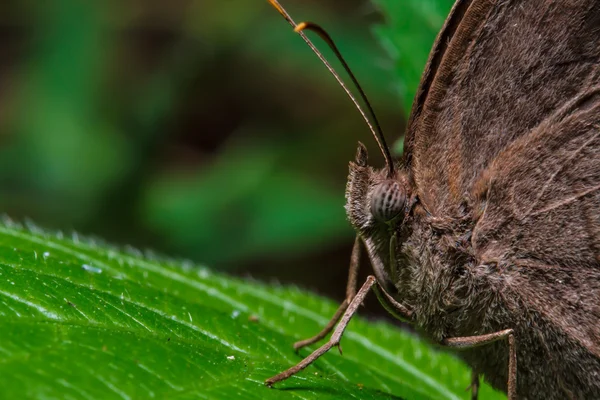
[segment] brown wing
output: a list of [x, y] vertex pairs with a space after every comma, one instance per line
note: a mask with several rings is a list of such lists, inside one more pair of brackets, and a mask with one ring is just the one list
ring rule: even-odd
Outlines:
[[525, 305], [554, 323], [593, 354], [600, 359], [600, 81], [594, 87], [590, 87], [526, 135], [522, 136], [501, 152], [476, 185], [472, 197], [478, 214], [472, 240], [479, 262], [488, 265], [497, 264], [507, 291], [520, 297]]
[[594, 81], [598, 82], [597, 69], [600, 53], [600, 0], [555, 1], [543, 0], [464, 0], [457, 2], [435, 45], [412, 110], [405, 146], [408, 154], [405, 160], [420, 199], [427, 209], [436, 216], [447, 216], [465, 197], [484, 171], [503, 149], [539, 125], [558, 109], [580, 93]]
[[405, 144], [408, 153], [405, 161], [421, 202], [435, 217], [451, 217], [465, 198], [474, 206], [477, 222], [473, 234], [475, 252], [480, 261], [492, 265], [497, 262], [510, 293], [518, 293], [526, 306], [558, 323], [561, 329], [598, 357], [600, 353], [600, 97], [600, 0], [472, 0], [458, 1], [435, 45], [413, 108]]

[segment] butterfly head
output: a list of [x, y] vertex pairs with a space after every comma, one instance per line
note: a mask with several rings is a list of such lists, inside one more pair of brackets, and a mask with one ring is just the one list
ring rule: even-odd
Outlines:
[[353, 226], [360, 232], [379, 227], [390, 227], [403, 222], [408, 211], [410, 195], [410, 191], [406, 174], [399, 168], [395, 168], [394, 176], [390, 177], [387, 169], [377, 170], [367, 164], [368, 158], [367, 151], [364, 145], [359, 142], [355, 161], [350, 163], [350, 171], [346, 191], [346, 209], [348, 217]]

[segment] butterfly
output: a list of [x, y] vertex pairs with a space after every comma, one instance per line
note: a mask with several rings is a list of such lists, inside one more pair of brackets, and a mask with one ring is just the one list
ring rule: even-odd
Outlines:
[[[476, 399], [480, 375], [494, 387], [507, 393], [509, 398], [580, 399], [600, 398], [600, 1], [468, 0], [457, 0], [433, 46], [409, 117], [402, 160], [393, 160], [378, 127], [372, 130], [387, 162], [382, 170], [368, 165], [367, 149], [361, 144], [351, 165], [346, 193], [348, 219], [356, 231], [347, 296], [328, 326], [316, 336], [296, 344], [297, 348], [317, 342], [333, 331], [329, 340], [299, 364], [266, 381], [271, 385], [300, 371], [338, 343], [350, 319], [371, 289], [390, 313], [410, 323], [425, 337], [454, 351], [473, 368], [472, 397]], [[356, 291], [356, 280], [361, 248], [366, 249], [374, 274]], [[276, 0], [270, 0], [298, 31], [314, 30], [331, 45], [328, 35], [315, 24], [296, 25]]]

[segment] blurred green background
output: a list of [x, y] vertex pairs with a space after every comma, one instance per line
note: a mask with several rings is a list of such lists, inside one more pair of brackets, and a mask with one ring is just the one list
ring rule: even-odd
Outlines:
[[[342, 299], [354, 231], [345, 220], [344, 197], [348, 161], [352, 159], [359, 139], [369, 147], [372, 165], [382, 165], [377, 148], [361, 119], [336, 83], [306, 45], [264, 0], [96, 0], [53, 0], [45, 2], [2, 2], [0, 12], [0, 210], [17, 219], [28, 218], [45, 227], [101, 236], [112, 242], [153, 249], [176, 257], [188, 258], [217, 269], [261, 279], [292, 283]], [[412, 98], [432, 42], [450, 7], [450, 0], [380, 0], [377, 4], [362, 0], [287, 0], [282, 2], [298, 21], [308, 19], [326, 27], [362, 83], [381, 120], [389, 142], [399, 143]]]

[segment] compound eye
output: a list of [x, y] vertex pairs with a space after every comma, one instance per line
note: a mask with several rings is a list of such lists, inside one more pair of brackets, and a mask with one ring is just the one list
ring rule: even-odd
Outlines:
[[378, 220], [382, 222], [386, 222], [390, 221], [399, 215], [404, 209], [406, 201], [406, 197], [399, 183], [395, 181], [385, 181], [377, 186], [372, 196], [371, 203], [371, 211], [373, 216]]

